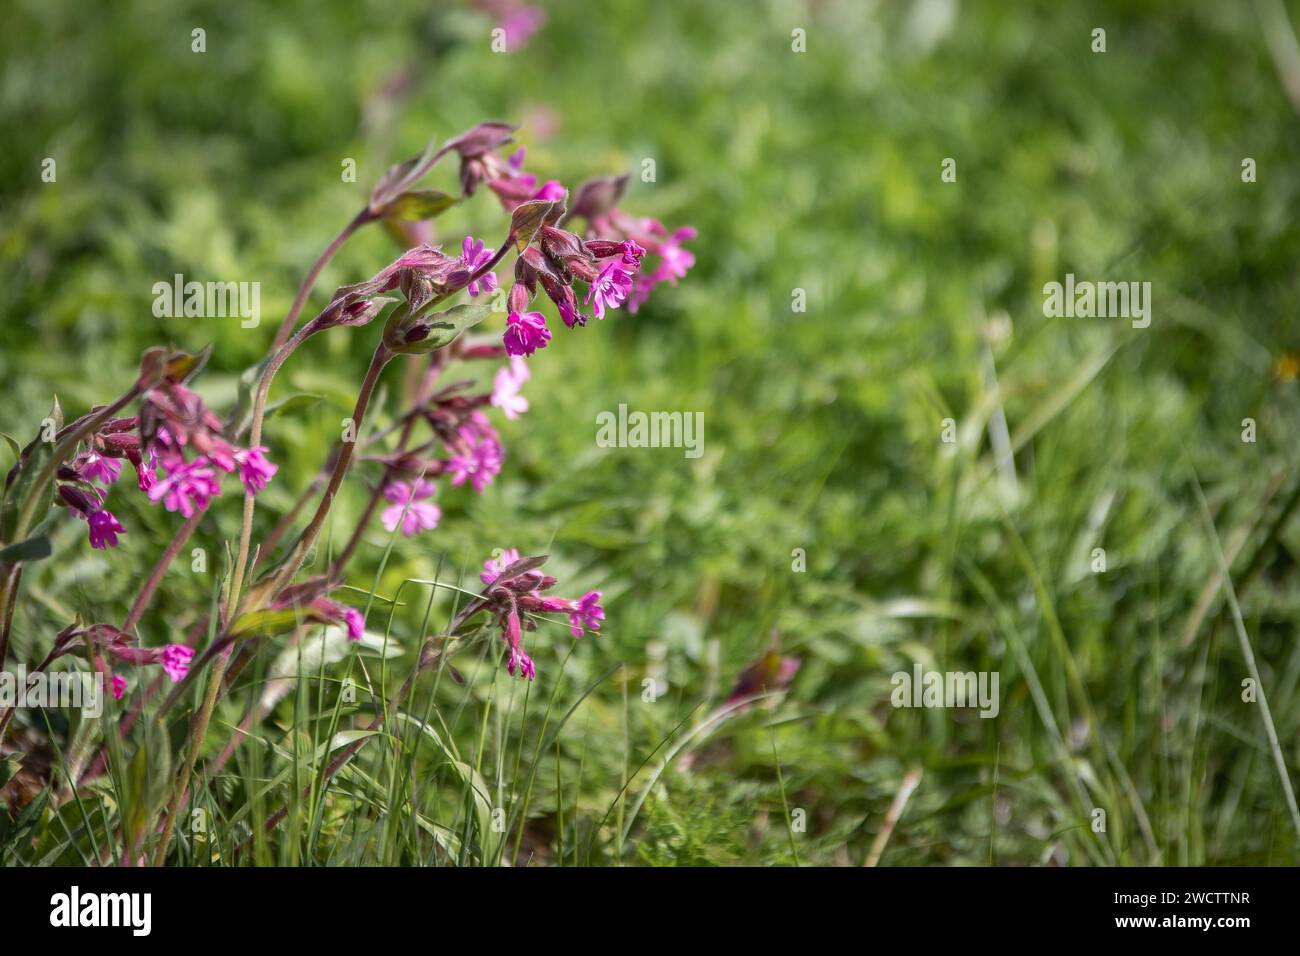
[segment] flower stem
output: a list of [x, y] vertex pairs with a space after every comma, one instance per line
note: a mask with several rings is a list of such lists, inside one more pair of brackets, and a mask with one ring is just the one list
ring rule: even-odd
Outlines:
[[373, 215], [367, 207], [355, 216], [334, 239], [312, 266], [299, 289], [289, 311], [277, 332], [273, 345], [273, 350], [279, 350], [288, 339], [309, 295], [321, 272], [351, 235], [358, 229], [373, 219]]
[[316, 512], [291, 552], [276, 573], [268, 595], [273, 596], [281, 590], [302, 566], [322, 527], [351, 461], [362, 423], [376, 384], [383, 369], [395, 354], [381, 342], [376, 349], [358, 395], [352, 417], [353, 441], [343, 441], [334, 469]]
[[174, 831], [181, 804], [214, 708], [218, 697], [232, 649], [228, 649], [217, 657], [209, 677], [209, 682], [200, 712], [196, 715], [189, 750], [183, 770], [176, 779], [161, 838], [154, 859], [154, 866], [162, 866]]

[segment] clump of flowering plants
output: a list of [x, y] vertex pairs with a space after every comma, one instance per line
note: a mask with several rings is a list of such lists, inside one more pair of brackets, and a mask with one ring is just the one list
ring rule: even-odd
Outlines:
[[[133, 533], [123, 502], [130, 496], [172, 515], [174, 532], [121, 622], [69, 620], [34, 673], [67, 655], [82, 658], [126, 709], [125, 716], [65, 768], [74, 789], [107, 772], [149, 697], [172, 685], [149, 719], [166, 721], [188, 688], [202, 685], [173, 780], [159, 799], [158, 813], [123, 815], [121, 861], [164, 863], [218, 698], [226, 693], [261, 640], [297, 641], [311, 627], [336, 625], [354, 642], [364, 638], [366, 611], [343, 598], [350, 562], [366, 530], [379, 527], [404, 539], [432, 536], [444, 518], [439, 501], [449, 494], [488, 495], [508, 456], [492, 418], [516, 419], [529, 411], [529, 361], [616, 310], [635, 311], [659, 282], [675, 283], [694, 261], [682, 245], [695, 234], [631, 215], [618, 207], [626, 178], [595, 179], [574, 191], [526, 172], [524, 150], [512, 149], [514, 126], [484, 123], [387, 171], [360, 211], [312, 265], [264, 360], [244, 378], [251, 386], [231, 410], [210, 409], [193, 386], [208, 357], [158, 347], [145, 353], [134, 381], [119, 397], [67, 423], [57, 405], [6, 477], [0, 513], [0, 661], [4, 661], [25, 567], [50, 555], [50, 531], [60, 520], [84, 523], [88, 548], [110, 552]], [[267, 536], [253, 541], [259, 496], [280, 474], [275, 436], [265, 434], [269, 392], [275, 376], [307, 339], [331, 330], [361, 339], [372, 324], [380, 329], [350, 417], [355, 434], [338, 442], [315, 482]], [[474, 637], [496, 633], [506, 674], [528, 682], [539, 676], [525, 639], [546, 619], [566, 623], [573, 638], [599, 631], [605, 615], [599, 590], [570, 599], [554, 593], [560, 582], [542, 570], [547, 558], [499, 548], [482, 566], [481, 587], [442, 632], [422, 640], [415, 670], [382, 712], [397, 712], [419, 674]], [[242, 517], [220, 599], [200, 628], [160, 646], [143, 647], [138, 630], [167, 571], [210, 508], [225, 496], [242, 497]], [[339, 288], [318, 315], [298, 323], [320, 272], [354, 232], [375, 221], [401, 228], [429, 220], [483, 190], [492, 196], [504, 215], [498, 237], [462, 236], [446, 247], [417, 243], [365, 281]], [[349, 477], [369, 488], [361, 519], [326, 567], [306, 569], [340, 488]], [[367, 413], [383, 371], [400, 356], [411, 356], [414, 386], [392, 428], [366, 435]], [[448, 156], [459, 159], [459, 195], [417, 188], [428, 171]], [[493, 363], [490, 390], [478, 392], [469, 380], [443, 380], [449, 367]], [[219, 771], [260, 712], [253, 712], [206, 771]], [[329, 779], [366, 743], [364, 736], [337, 752], [325, 772]], [[301, 512], [307, 515], [295, 540], [278, 548]], [[478, 330], [496, 311], [502, 320], [491, 334]], [[14, 714], [0, 711], [0, 740]]]

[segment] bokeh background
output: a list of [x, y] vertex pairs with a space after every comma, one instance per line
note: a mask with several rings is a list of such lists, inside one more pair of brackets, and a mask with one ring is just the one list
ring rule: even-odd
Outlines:
[[[1289, 777], [1300, 763], [1297, 416], [1300, 100], [1288, 100], [1290, 27], [1282, 4], [981, 2], [542, 2], [546, 23], [521, 49], [491, 52], [495, 14], [465, 2], [85, 3], [10, 0], [0, 45], [0, 429], [26, 441], [56, 397], [72, 415], [119, 394], [150, 344], [214, 349], [198, 389], [217, 407], [234, 400], [239, 374], [262, 358], [305, 270], [387, 166], [486, 118], [518, 121], [532, 171], [567, 184], [656, 162], [656, 181], [633, 180], [624, 207], [699, 230], [694, 271], [643, 308], [556, 338], [533, 362], [529, 414], [501, 426], [507, 468], [482, 497], [442, 484], [440, 527], [395, 547], [374, 590], [391, 598], [406, 579], [468, 575], [498, 546], [548, 554], [564, 593], [605, 592], [606, 628], [575, 646], [559, 625], [531, 638], [539, 677], [530, 691], [473, 653], [456, 660], [470, 683], [421, 687], [440, 730], [396, 791], [379, 747], [338, 783], [319, 820], [259, 846], [257, 862], [483, 862], [466, 766], [510, 813], [518, 861], [536, 864], [1271, 864], [1300, 862], [1300, 840], [1258, 704], [1241, 700], [1249, 668], [1217, 575], [1221, 541]], [[91, 552], [71, 520], [58, 530], [55, 556], [26, 575], [13, 653], [34, 660], [73, 615], [116, 621], [179, 519], [121, 500], [129, 533], [116, 553]], [[320, 335], [284, 369], [273, 396], [308, 395], [266, 428], [279, 476], [260, 500], [259, 528], [268, 528], [318, 470], [350, 409], [379, 327]], [[291, 791], [282, 773], [337, 689], [286, 700], [202, 798], [233, 835]], [[891, 708], [891, 674], [923, 668], [1000, 672], [1001, 714]], [[1043, 317], [1042, 285], [1065, 276], [1153, 283], [1153, 323]], [[261, 282], [262, 321], [154, 318], [152, 285], [179, 272], [188, 278]], [[703, 411], [706, 453], [596, 447], [596, 414], [618, 408]], [[223, 557], [205, 577], [178, 565], [141, 631], [148, 644], [172, 640], [208, 606]], [[801, 661], [794, 684], [761, 705], [717, 717], [740, 674], [768, 648]], [[311, 304], [389, 263], [401, 247], [380, 228], [369, 228], [326, 269]], [[429, 592], [409, 584], [393, 621], [390, 687], [409, 665]], [[438, 220], [440, 236], [498, 235], [503, 216], [487, 191]], [[217, 557], [238, 534], [238, 497], [227, 493], [195, 538]], [[271, 648], [213, 722], [218, 747], [258, 688]], [[389, 539], [376, 524], [348, 578], [367, 592]], [[364, 467], [344, 487], [331, 527], [345, 535], [366, 499]], [[73, 854], [55, 825], [39, 859]], [[435, 169], [426, 185], [454, 190], [451, 164]], [[397, 410], [394, 368], [377, 419]], [[57, 183], [40, 182], [43, 158], [57, 159]], [[207, 53], [190, 52], [193, 28], [206, 29]], [[436, 593], [433, 619], [446, 619], [451, 596]], [[943, 159], [956, 159], [957, 182], [940, 181]], [[948, 417], [960, 441], [940, 441]]]

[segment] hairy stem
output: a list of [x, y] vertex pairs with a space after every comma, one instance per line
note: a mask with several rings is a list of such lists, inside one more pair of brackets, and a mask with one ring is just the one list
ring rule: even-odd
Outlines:
[[269, 594], [273, 596], [287, 584], [302, 566], [322, 527], [351, 461], [360, 429], [373, 392], [383, 369], [395, 354], [381, 342], [376, 349], [357, 398], [352, 417], [354, 440], [343, 442], [335, 466], [316, 512], [291, 552], [275, 575]]
[[324, 251], [312, 266], [299, 289], [289, 311], [278, 330], [272, 346], [273, 350], [279, 350], [289, 338], [295, 324], [321, 272], [351, 235], [358, 229], [372, 220], [373, 215], [367, 207], [349, 222]]

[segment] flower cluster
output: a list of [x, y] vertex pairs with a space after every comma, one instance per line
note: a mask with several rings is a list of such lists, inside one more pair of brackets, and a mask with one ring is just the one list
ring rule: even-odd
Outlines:
[[266, 447], [242, 448], [222, 438], [222, 423], [193, 392], [177, 382], [165, 381], [144, 393], [140, 416], [111, 419], [87, 439], [87, 447], [57, 470], [57, 499], [88, 525], [91, 547], [98, 549], [115, 547], [126, 529], [106, 506], [107, 488], [120, 479], [123, 459], [130, 461], [136, 472], [137, 486], [153, 503], [161, 502], [166, 509], [188, 517], [207, 508], [211, 499], [221, 493], [218, 474], [237, 472], [250, 495], [262, 491], [278, 469], [265, 457]]
[[[187, 645], [172, 644], [151, 648], [136, 647], [131, 635], [111, 625], [105, 624], [93, 624], [86, 626], [69, 626], [56, 636], [53, 647], [45, 664], [72, 652], [83, 645], [91, 650], [97, 672], [106, 670], [105, 656], [120, 663], [141, 666], [161, 665], [163, 672], [176, 684], [187, 676], [195, 650]], [[111, 687], [114, 698], [121, 699], [128, 685], [126, 678], [113, 673]]]
[[514, 677], [516, 673], [532, 681], [535, 677], [535, 665], [523, 646], [523, 631], [536, 631], [538, 614], [561, 612], [568, 615], [571, 635], [578, 639], [587, 631], [598, 632], [605, 615], [599, 591], [590, 591], [577, 601], [543, 594], [557, 583], [557, 579], [545, 575], [538, 569], [545, 558], [521, 558], [517, 549], [504, 549], [498, 557], [486, 560], [480, 578], [485, 586], [482, 595], [484, 606], [496, 619], [508, 648], [507, 672]]
[[653, 269], [645, 268], [640, 270], [627, 297], [628, 312], [635, 314], [657, 285], [664, 282], [675, 285], [678, 279], [683, 278], [696, 261], [693, 254], [681, 244], [697, 237], [694, 227], [686, 226], [670, 231], [658, 220], [646, 217], [635, 217], [617, 206], [628, 181], [628, 176], [595, 178], [579, 187], [569, 216], [586, 220], [585, 236], [590, 247], [594, 241], [617, 242], [632, 242], [657, 261]]

